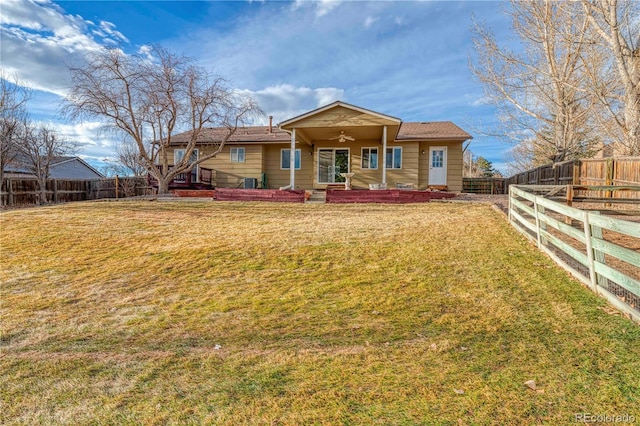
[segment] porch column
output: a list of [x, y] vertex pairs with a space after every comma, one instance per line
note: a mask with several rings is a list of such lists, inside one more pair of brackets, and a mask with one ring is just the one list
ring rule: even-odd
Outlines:
[[296, 130], [294, 127], [292, 130], [291, 136], [290, 159], [290, 189], [293, 190], [295, 189], [295, 150], [296, 134]]
[[386, 162], [387, 140], [387, 127], [385, 124], [383, 127], [382, 143], [383, 147], [382, 149], [382, 153], [380, 157], [382, 164], [382, 184], [386, 184]]

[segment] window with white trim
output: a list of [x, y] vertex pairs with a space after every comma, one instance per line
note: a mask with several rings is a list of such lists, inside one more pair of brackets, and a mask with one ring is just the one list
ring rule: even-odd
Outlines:
[[[285, 169], [290, 170], [290, 149], [281, 149], [281, 169]], [[295, 149], [295, 169], [300, 171], [301, 167], [301, 149]]]
[[230, 161], [233, 162], [241, 162], [239, 163], [245, 162], [245, 148], [243, 147], [233, 147], [231, 148], [230, 149]]
[[[184, 149], [175, 149], [174, 152], [174, 164], [178, 164], [184, 158], [186, 150]], [[199, 152], [198, 153], [198, 149], [194, 149], [191, 153], [189, 161], [189, 165], [190, 164], [194, 162], [197, 161]]]
[[[186, 151], [185, 149], [174, 149], [174, 165], [179, 163], [184, 159]], [[199, 182], [199, 175], [198, 171], [199, 169], [197, 165], [194, 165], [191, 170], [191, 182]], [[188, 163], [191, 164], [197, 161], [199, 156], [199, 149], [194, 149], [191, 153]], [[179, 179], [186, 179], [183, 172], [176, 177]]]
[[378, 169], [378, 148], [362, 148], [362, 156], [361, 169]]
[[402, 169], [402, 147], [388, 147], [386, 151], [386, 169]]

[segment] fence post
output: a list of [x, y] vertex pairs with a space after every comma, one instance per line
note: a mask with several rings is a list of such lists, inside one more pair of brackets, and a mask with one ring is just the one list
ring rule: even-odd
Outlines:
[[[513, 209], [513, 205], [511, 203], [511, 197], [512, 199], [514, 195], [512, 191], [511, 190], [511, 185], [509, 185], [509, 193], [508, 191], [509, 197], [509, 223], [513, 223], [513, 216], [511, 213], [511, 209]], [[515, 188], [515, 184], [513, 187]]]
[[118, 199], [119, 193], [119, 177], [116, 173], [115, 180], [115, 198]]
[[597, 280], [595, 271], [594, 252], [592, 247], [591, 236], [591, 227], [589, 221], [589, 211], [583, 211], [583, 218], [585, 238], [587, 255], [588, 261], [590, 281], [594, 291], [597, 295]]
[[[567, 206], [572, 207], [573, 197], [574, 196], [573, 185], [567, 185], [566, 194], [566, 200]], [[565, 216], [565, 223], [571, 225], [572, 221], [572, 218], [568, 216]]]
[[59, 201], [58, 200], [58, 187], [57, 183], [58, 183], [57, 179], [53, 179], [53, 201], [56, 205]]
[[580, 160], [574, 160], [573, 168], [572, 185], [580, 185]]
[[540, 224], [538, 206], [538, 196], [534, 196], [534, 213], [535, 217], [536, 229], [537, 245], [539, 249], [541, 249], [542, 243], [541, 244]]
[[[603, 236], [602, 228], [598, 226], [591, 225], [591, 230], [593, 237], [602, 240]], [[596, 274], [597, 284], [601, 287], [608, 289], [608, 279], [600, 274]], [[605, 264], [605, 255], [602, 251], [594, 249], [594, 260], [600, 263]], [[590, 213], [598, 215], [601, 213], [598, 211], [593, 211]]]
[[13, 180], [10, 178], [7, 179], [8, 199], [8, 206], [13, 206], [14, 204], [13, 184]]
[[[605, 186], [613, 186], [614, 170], [614, 159], [610, 158], [606, 162]], [[612, 198], [613, 191], [607, 190], [605, 193], [605, 198]], [[605, 203], [605, 207], [611, 207], [611, 203]]]

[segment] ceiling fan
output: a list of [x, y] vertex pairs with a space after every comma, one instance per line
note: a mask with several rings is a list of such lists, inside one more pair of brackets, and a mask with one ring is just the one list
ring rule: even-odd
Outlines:
[[345, 131], [341, 131], [339, 136], [337, 136], [329, 138], [331, 140], [338, 140], [338, 142], [343, 143], [346, 141], [353, 141], [355, 140], [353, 137], [345, 135], [344, 132]]

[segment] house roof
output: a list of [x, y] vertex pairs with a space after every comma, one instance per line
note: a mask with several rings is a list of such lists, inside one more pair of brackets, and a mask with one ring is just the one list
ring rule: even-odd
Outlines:
[[60, 179], [95, 179], [104, 178], [105, 176], [81, 158], [76, 156], [62, 156], [52, 159], [50, 169], [50, 177]]
[[[50, 163], [49, 178], [54, 179], [87, 180], [104, 178], [105, 176], [79, 157], [73, 156], [59, 156], [52, 159]], [[4, 169], [5, 173], [10, 174], [33, 176], [33, 174], [27, 165], [28, 161], [24, 158], [17, 157], [12, 163], [6, 165]]]
[[[268, 126], [248, 126], [246, 127], [239, 127], [236, 131], [227, 141], [227, 143], [252, 143], [289, 142], [291, 138], [290, 134], [273, 126], [270, 134]], [[199, 144], [216, 143], [220, 141], [228, 132], [227, 128], [222, 127], [220, 128], [211, 128], [203, 129], [199, 138]], [[185, 144], [189, 141], [192, 132], [190, 131], [172, 136], [171, 145], [177, 145]]]
[[337, 107], [341, 107], [382, 119], [391, 121], [399, 124], [401, 123], [401, 119], [357, 106], [341, 101], [336, 101], [327, 105], [326, 105], [279, 123], [279, 127], [291, 126], [294, 123]]
[[472, 136], [450, 121], [442, 122], [402, 122], [396, 138], [397, 141], [408, 140], [442, 140], [446, 139], [455, 140], [463, 140], [472, 139]]
[[[465, 140], [472, 139], [472, 136], [452, 122], [402, 122], [395, 141], [425, 140]], [[290, 143], [291, 137], [289, 133], [275, 127], [273, 127], [270, 134], [268, 126], [249, 126], [241, 127], [228, 139], [227, 143], [234, 144], [265, 143]], [[199, 144], [215, 143], [220, 141], [227, 132], [228, 128], [209, 128], [202, 131]], [[172, 136], [172, 145], [185, 145], [189, 140], [191, 132], [186, 132]]]

